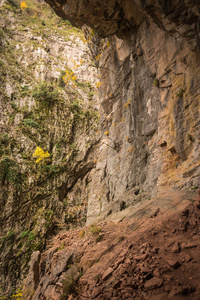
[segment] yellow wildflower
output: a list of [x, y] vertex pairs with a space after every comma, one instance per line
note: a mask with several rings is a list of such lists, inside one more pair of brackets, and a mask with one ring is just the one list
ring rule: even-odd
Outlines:
[[21, 2], [20, 7], [22, 10], [26, 8], [27, 8], [27, 6], [25, 2], [23, 2], [25, 1]]
[[99, 87], [104, 83], [102, 82], [97, 82], [96, 85], [97, 88], [101, 88]]
[[37, 163], [44, 159], [44, 158], [48, 158], [50, 155], [47, 150], [45, 153], [44, 150], [42, 148], [38, 147], [36, 147], [36, 149], [34, 153], [33, 152], [33, 157], [36, 158], [36, 163]]

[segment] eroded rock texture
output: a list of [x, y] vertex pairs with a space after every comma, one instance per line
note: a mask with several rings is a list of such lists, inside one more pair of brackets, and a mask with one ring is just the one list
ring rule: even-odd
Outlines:
[[142, 1], [138, 0], [132, 1], [70, 1], [56, 1], [46, 0], [59, 15], [70, 20], [74, 25], [79, 26], [85, 24], [91, 26], [94, 30], [90, 31], [90, 43], [92, 48], [93, 35], [98, 34], [103, 38], [98, 42], [101, 46], [97, 53], [96, 62], [99, 66], [100, 80], [100, 96], [102, 113], [101, 126], [102, 137], [99, 157], [91, 186], [91, 192], [88, 209], [88, 222], [93, 222], [99, 216], [100, 218], [150, 197], [160, 189], [169, 188], [197, 188], [199, 183], [199, 141], [200, 133], [199, 106], [200, 92], [199, 39], [200, 13], [198, 1]]

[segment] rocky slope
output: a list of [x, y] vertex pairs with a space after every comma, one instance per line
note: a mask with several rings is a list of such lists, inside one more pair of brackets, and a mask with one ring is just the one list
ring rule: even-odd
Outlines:
[[141, 219], [131, 218], [128, 222], [118, 223], [102, 223], [85, 227], [81, 229], [60, 234], [55, 238], [53, 247], [43, 253], [34, 252], [31, 259], [29, 273], [24, 285], [23, 299], [51, 299], [55, 300], [64, 299], [77, 300], [96, 299], [100, 300], [141, 299], [157, 300], [176, 299], [191, 299], [198, 300], [200, 295], [199, 274], [200, 260], [199, 256], [200, 246], [200, 199], [199, 195], [192, 203], [187, 200], [194, 198], [192, 194], [188, 195], [174, 193], [171, 208], [166, 194], [161, 196], [165, 200], [165, 211], [153, 214], [148, 220], [141, 222]]
[[[26, 7], [20, 9], [20, 1], [1, 1], [0, 8], [0, 21], [1, 25], [0, 34], [0, 103], [0, 201], [1, 205], [0, 224], [0, 296], [4, 297], [13, 294], [15, 289], [22, 281], [26, 273], [31, 252], [44, 249], [49, 238], [61, 229], [85, 224], [87, 209], [88, 189], [90, 182], [90, 173], [95, 164], [94, 158], [95, 152], [94, 145], [98, 143], [99, 137], [99, 113], [96, 99], [97, 89], [95, 85], [98, 81], [95, 67], [90, 58], [89, 51], [82, 31], [61, 20], [45, 2], [29, 1], [25, 2]], [[34, 156], [37, 147], [47, 153], [47, 158]], [[35, 160], [41, 158], [39, 162]]]

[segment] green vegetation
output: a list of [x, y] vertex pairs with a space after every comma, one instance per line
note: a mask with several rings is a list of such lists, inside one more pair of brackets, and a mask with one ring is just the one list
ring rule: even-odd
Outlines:
[[74, 286], [75, 282], [75, 281], [72, 275], [70, 274], [68, 275], [67, 275], [63, 281], [63, 292], [61, 296], [60, 295], [60, 300], [64, 300], [68, 298], [68, 297], [73, 291]]
[[[53, 211], [49, 209], [44, 209], [42, 206], [37, 212], [34, 218], [33, 219], [33, 226], [28, 230], [26, 230], [22, 231], [19, 237], [18, 247], [18, 251], [17, 256], [25, 255], [23, 254], [25, 253], [29, 253], [28, 258], [27, 256], [28, 260], [30, 255], [33, 251], [40, 250], [40, 251], [44, 248], [46, 241], [45, 237], [46, 238], [49, 234], [51, 230], [53, 230], [54, 225], [53, 220], [54, 213]], [[43, 226], [40, 225], [41, 220], [43, 220]], [[23, 244], [23, 249], [22, 247]]]
[[32, 90], [32, 95], [41, 105], [42, 106], [49, 107], [53, 105], [54, 103], [60, 99], [59, 93], [57, 89], [50, 83], [44, 82], [39, 85], [34, 87], [33, 92]]
[[7, 181], [7, 183], [11, 183], [15, 185], [16, 186], [20, 187], [22, 182], [22, 175], [16, 162], [8, 157], [3, 157], [0, 162], [0, 180], [2, 185], [4, 185]]
[[22, 97], [26, 96], [30, 94], [30, 90], [28, 85], [24, 85], [26, 86], [21, 86], [21, 91], [20, 96]]
[[9, 245], [13, 245], [14, 239], [15, 241], [15, 235], [16, 237], [14, 230], [12, 229], [10, 230], [6, 233], [7, 234], [1, 236], [0, 239], [0, 248], [1, 250], [4, 246]]
[[179, 99], [180, 98], [182, 97], [184, 92], [185, 92], [185, 89], [184, 91], [181, 87], [176, 95]]
[[15, 0], [7, 0], [7, 3], [13, 7], [16, 8], [20, 8], [19, 2]]
[[189, 141], [193, 142], [193, 138], [191, 134], [187, 134], [187, 137]]
[[100, 233], [101, 231], [101, 227], [96, 225], [97, 224], [94, 224], [90, 226], [90, 231], [92, 234], [96, 234], [95, 235]]
[[[4, 62], [0, 60], [0, 68], [3, 68], [5, 66]], [[0, 30], [0, 37], [1, 39], [1, 34], [2, 30]]]
[[102, 240], [104, 236], [103, 234], [99, 234], [96, 239], [96, 243], [97, 243], [101, 241], [102, 241]]
[[26, 127], [30, 126], [31, 127], [38, 128], [39, 126], [39, 124], [33, 120], [29, 118], [23, 120], [23, 125]]
[[[52, 46], [56, 38], [62, 41], [61, 45], [67, 40], [71, 40], [74, 44], [78, 44], [77, 37], [84, 38], [81, 30], [73, 28], [69, 22], [61, 20], [45, 3], [27, 0], [20, 10], [20, 0], [6, 0], [0, 8], [1, 17], [6, 20], [8, 14], [11, 21], [0, 29], [0, 88], [2, 111], [5, 112], [2, 116], [5, 127], [0, 135], [0, 171], [1, 199], [2, 207], [0, 217], [0, 222], [5, 225], [1, 234], [0, 243], [1, 252], [0, 257], [3, 272], [9, 272], [7, 280], [13, 289], [8, 297], [14, 294], [19, 282], [28, 270], [28, 263], [33, 250], [44, 250], [52, 234], [57, 233], [60, 228], [83, 225], [86, 219], [86, 200], [79, 196], [73, 201], [66, 195], [62, 195], [62, 188], [67, 180], [72, 180], [73, 186], [73, 176], [79, 176], [77, 169], [78, 140], [81, 136], [86, 137], [86, 146], [84, 151], [89, 153], [88, 149], [95, 141], [99, 117], [93, 106], [92, 98], [95, 93], [92, 85], [88, 82], [79, 82], [77, 78], [72, 82], [77, 86], [68, 85], [64, 82], [63, 77], [68, 69], [71, 75], [72, 70], [65, 65], [66, 61], [61, 54], [54, 55]], [[37, 157], [33, 158], [37, 146], [50, 155], [36, 165]], [[63, 293], [67, 294], [71, 287], [67, 287]], [[88, 101], [84, 102], [87, 97], [91, 102], [88, 108]], [[29, 35], [34, 37], [26, 39]], [[60, 221], [61, 214], [64, 218]], [[46, 81], [41, 81], [43, 77]]]
[[81, 108], [79, 101], [75, 100], [70, 104], [71, 111], [74, 113], [79, 113], [79, 115], [82, 110], [82, 106]]
[[156, 78], [153, 83], [153, 85], [159, 88], [160, 82], [159, 84], [159, 80], [160, 79]]

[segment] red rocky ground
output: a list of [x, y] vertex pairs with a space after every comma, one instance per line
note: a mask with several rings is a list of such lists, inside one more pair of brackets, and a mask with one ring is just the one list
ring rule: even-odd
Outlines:
[[[33, 299], [59, 299], [64, 292], [62, 299], [78, 300], [95, 299], [110, 299], [114, 300], [127, 299], [147, 299], [151, 300], [180, 299], [200, 299], [200, 199], [198, 195], [195, 201], [182, 209], [175, 212], [159, 216], [155, 215], [138, 228], [130, 222], [112, 223], [101, 223], [97, 225], [86, 227], [82, 229], [61, 234], [56, 238], [54, 246], [44, 253], [39, 261], [39, 283]], [[31, 269], [28, 277], [31, 278]]]

